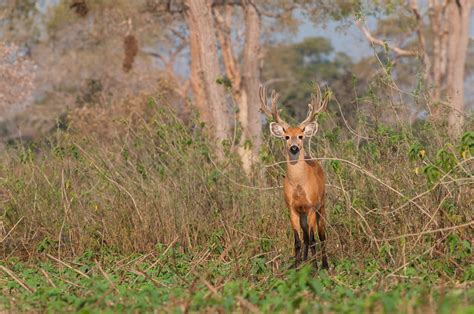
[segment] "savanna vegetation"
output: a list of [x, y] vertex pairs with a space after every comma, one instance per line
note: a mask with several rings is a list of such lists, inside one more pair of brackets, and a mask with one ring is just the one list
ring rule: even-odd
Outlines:
[[[450, 109], [452, 85], [437, 86], [438, 75], [432, 67], [425, 73], [427, 61], [438, 57], [417, 52], [417, 26], [428, 32], [436, 19], [440, 7], [390, 2], [386, 4], [294, 1], [269, 3], [203, 1], [204, 7], [195, 7], [196, 1], [170, 2], [76, 1], [54, 3], [43, 13], [46, 25], [36, 33], [11, 31], [35, 16], [37, 8], [30, 1], [11, 1], [2, 12], [7, 16], [2, 35], [18, 46], [2, 45], [0, 73], [22, 83], [19, 93], [2, 93], [0, 171], [0, 312], [191, 312], [470, 313], [474, 311], [473, 216], [474, 127], [470, 94], [463, 95], [463, 111]], [[258, 100], [253, 104], [260, 82], [280, 91], [284, 118], [295, 124], [305, 116], [306, 104], [317, 83], [323, 84], [332, 97], [327, 110], [318, 116], [319, 132], [305, 143], [308, 155], [321, 163], [326, 175], [329, 271], [313, 268], [310, 261], [293, 270], [293, 234], [281, 187], [286, 170], [284, 141], [270, 137], [267, 124], [260, 119]], [[398, 37], [396, 30], [416, 34], [398, 46], [374, 43], [374, 54], [355, 61], [349, 52], [337, 52], [329, 38], [315, 37], [296, 42], [285, 37], [305, 15], [318, 26], [319, 20], [351, 24], [353, 16], [379, 19], [377, 32], [369, 36]], [[218, 60], [216, 77], [203, 77], [195, 74], [211, 65], [205, 63], [197, 30], [185, 28], [205, 22], [216, 28], [214, 43]], [[250, 33], [240, 42], [233, 27], [247, 23], [259, 24], [263, 37], [278, 34], [284, 38], [256, 39], [260, 47], [245, 48]], [[211, 20], [199, 21], [189, 11], [206, 8]], [[201, 101], [220, 95], [224, 97], [216, 105]], [[180, 57], [185, 60], [190, 72], [179, 72]], [[22, 55], [21, 42], [29, 42], [31, 51]], [[470, 80], [470, 63], [465, 61], [465, 82]], [[368, 31], [367, 25], [357, 22], [356, 30]], [[454, 128], [453, 114], [464, 117]], [[433, 35], [423, 37], [424, 44], [430, 46]], [[167, 25], [164, 32], [148, 26]], [[416, 12], [427, 10], [420, 20]], [[217, 116], [211, 111], [225, 107]], [[29, 134], [22, 137], [26, 122]], [[226, 119], [217, 127], [216, 118]], [[22, 94], [17, 104], [14, 94]]]

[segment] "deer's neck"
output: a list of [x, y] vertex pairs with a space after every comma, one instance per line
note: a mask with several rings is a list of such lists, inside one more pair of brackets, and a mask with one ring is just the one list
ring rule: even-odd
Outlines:
[[296, 185], [304, 183], [308, 174], [308, 168], [307, 170], [308, 165], [304, 159], [305, 155], [303, 150], [300, 151], [300, 152], [297, 160], [293, 161], [287, 156], [287, 178], [290, 184], [296, 186]]

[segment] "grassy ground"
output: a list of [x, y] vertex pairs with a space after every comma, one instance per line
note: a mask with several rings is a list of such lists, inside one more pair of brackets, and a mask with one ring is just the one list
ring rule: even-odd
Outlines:
[[459, 139], [449, 139], [443, 129], [427, 123], [410, 126], [390, 126], [362, 117], [358, 130], [363, 130], [367, 140], [359, 141], [338, 122], [336, 114], [330, 112], [320, 117], [321, 130], [311, 143], [311, 154], [320, 158], [327, 176], [328, 242], [331, 270], [318, 272], [306, 265], [297, 271], [290, 269], [292, 252], [292, 232], [279, 186], [285, 173], [280, 141], [269, 139], [261, 155], [261, 163], [250, 179], [244, 175], [230, 143], [224, 143], [228, 152], [224, 161], [217, 162], [211, 153], [215, 144], [207, 140], [198, 124], [183, 124], [167, 107], [150, 100], [134, 99], [102, 113], [101, 108], [83, 109], [71, 115], [70, 130], [58, 132], [46, 141], [11, 147], [0, 154], [0, 309], [16, 311], [89, 311], [158, 311], [177, 312], [196, 311], [291, 312], [298, 309], [304, 312], [411, 312], [474, 313], [474, 269], [472, 256], [473, 220], [472, 216], [474, 132], [465, 132]]
[[339, 312], [347, 313], [362, 312], [473, 313], [474, 288], [467, 288], [466, 283], [453, 284], [444, 280], [440, 275], [422, 267], [409, 267], [401, 273], [388, 269], [382, 271], [376, 260], [371, 260], [359, 265], [350, 260], [339, 260], [329, 273], [325, 271], [314, 272], [308, 264], [298, 271], [286, 269], [287, 264], [284, 257], [269, 259], [262, 255], [238, 262], [209, 253], [209, 248], [195, 255], [182, 253], [181, 249], [162, 246], [145, 255], [118, 256], [110, 254], [104, 255], [100, 261], [90, 252], [74, 259], [59, 262], [53, 257], [47, 257], [34, 263], [22, 263], [12, 258], [3, 264], [18, 277], [14, 278], [4, 273], [0, 278], [2, 289], [1, 301], [4, 308], [19, 311], [87, 312], [104, 311], [114, 312], [130, 311], [134, 312], [149, 311], [184, 312], [191, 311], [216, 311], [271, 312], [275, 311], [292, 312], [298, 309], [304, 312]]

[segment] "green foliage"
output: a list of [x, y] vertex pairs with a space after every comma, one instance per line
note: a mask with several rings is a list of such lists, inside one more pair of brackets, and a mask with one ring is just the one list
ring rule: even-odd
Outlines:
[[221, 77], [216, 79], [216, 83], [223, 86], [227, 88], [231, 88], [232, 87], [232, 83], [230, 79], [227, 77]]
[[[358, 272], [357, 266], [348, 260], [340, 260], [335, 268], [335, 274], [313, 271], [310, 265], [275, 276], [266, 265], [269, 261], [262, 257], [240, 261], [243, 267], [252, 267], [248, 275], [239, 276], [233, 271], [229, 272], [222, 260], [195, 264], [196, 270], [181, 267], [188, 264], [194, 257], [177, 252], [166, 255], [157, 255], [152, 258], [144, 256], [118, 256], [105, 253], [98, 259], [85, 253], [74, 261], [66, 261], [70, 267], [62, 267], [50, 260], [39, 261], [34, 264], [9, 259], [1, 264], [17, 274], [20, 281], [35, 291], [31, 294], [13, 280], [0, 272], [0, 280], [4, 282], [0, 302], [5, 310], [24, 311], [39, 310], [47, 312], [137, 312], [146, 312], [158, 309], [165, 312], [198, 311], [220, 311], [231, 312], [258, 309], [264, 312], [328, 312], [395, 312], [428, 310], [433, 311], [442, 311], [448, 307], [451, 312], [467, 312], [474, 293], [472, 289], [458, 289], [430, 288], [428, 282], [421, 281], [417, 284], [410, 284], [410, 280], [403, 280], [380, 289], [373, 289], [378, 279], [377, 270]], [[79, 269], [84, 275], [78, 275]], [[423, 275], [423, 269], [417, 275]], [[80, 260], [81, 267], [76, 266]]]
[[410, 146], [409, 150], [409, 154], [410, 160], [415, 161], [413, 160], [421, 159], [421, 160], [425, 157], [426, 151], [422, 145], [418, 142], [416, 142]]
[[[424, 163], [421, 173], [424, 174], [427, 180], [431, 184], [436, 183], [443, 176], [456, 172], [457, 168], [471, 157], [472, 147], [474, 147], [474, 136], [470, 130], [462, 135], [457, 145], [447, 144], [442, 148], [437, 150], [435, 156], [431, 158], [427, 152], [426, 148], [418, 141], [414, 142], [409, 148], [408, 155], [412, 162], [420, 162]], [[415, 169], [418, 173], [419, 166]], [[462, 158], [458, 160], [457, 155]]]
[[453, 153], [447, 151], [443, 149], [442, 149], [438, 151], [436, 155], [437, 159], [437, 164], [440, 168], [446, 172], [447, 172], [454, 168], [454, 167], [457, 163], [457, 161]]
[[330, 164], [330, 168], [337, 174], [340, 174], [341, 172], [341, 162], [337, 160], [331, 160], [329, 164]]
[[460, 154], [462, 158], [466, 159], [472, 156], [474, 156], [474, 131], [467, 131], [462, 135], [460, 144], [459, 148]]
[[425, 166], [422, 171], [422, 172], [426, 177], [429, 183], [432, 184], [434, 183], [440, 178], [441, 174], [441, 173], [438, 167], [435, 166], [430, 164], [430, 165]]

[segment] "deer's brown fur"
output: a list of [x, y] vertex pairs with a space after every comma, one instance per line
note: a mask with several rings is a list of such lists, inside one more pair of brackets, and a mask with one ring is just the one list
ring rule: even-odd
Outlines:
[[[310, 137], [316, 133], [318, 126], [314, 120], [317, 114], [325, 108], [328, 98], [322, 99], [319, 87], [317, 96], [312, 98], [307, 118], [297, 127], [292, 127], [281, 119], [276, 108], [276, 103], [278, 96], [273, 90], [272, 95], [272, 111], [267, 107], [266, 92], [264, 88], [260, 86], [260, 94], [262, 105], [261, 110], [276, 121], [269, 124], [272, 135], [286, 140], [287, 173], [284, 182], [284, 198], [290, 213], [290, 221], [294, 232], [295, 250], [295, 266], [298, 266], [302, 259], [306, 261], [310, 247], [313, 255], [316, 254], [315, 234], [318, 234], [321, 244], [322, 264], [323, 268], [328, 268], [326, 249], [326, 222], [325, 193], [325, 176], [322, 168], [317, 161], [311, 160], [305, 155], [303, 142], [305, 137]], [[301, 237], [304, 244], [303, 252], [301, 252]], [[315, 259], [314, 264], [318, 266]]]

